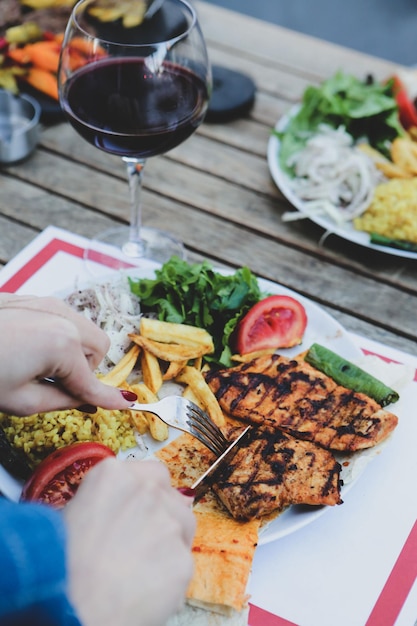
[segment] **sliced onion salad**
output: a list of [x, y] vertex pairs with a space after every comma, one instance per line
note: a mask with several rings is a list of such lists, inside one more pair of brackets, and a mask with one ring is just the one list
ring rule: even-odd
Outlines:
[[304, 148], [292, 156], [287, 165], [294, 169], [295, 177], [289, 180], [289, 184], [295, 195], [303, 201], [303, 211], [284, 213], [283, 220], [288, 221], [305, 217], [326, 215], [340, 225], [362, 214], [370, 204], [376, 185], [383, 181], [383, 177], [369, 157], [355, 145], [352, 136], [348, 134], [343, 126], [335, 129], [326, 125], [320, 125], [317, 133], [310, 138]]
[[78, 290], [72, 293], [66, 298], [66, 302], [73, 308], [95, 323], [108, 334], [111, 343], [110, 348], [105, 358], [98, 368], [98, 372], [104, 374], [115, 366], [127, 351], [131, 343], [128, 334], [138, 332], [141, 315], [139, 299], [131, 292], [128, 280], [125, 276], [119, 280], [114, 282], [100, 283], [93, 284], [87, 288]]

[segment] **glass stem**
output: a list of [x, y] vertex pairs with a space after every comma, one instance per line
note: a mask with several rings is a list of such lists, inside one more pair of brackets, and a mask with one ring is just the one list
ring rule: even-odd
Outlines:
[[146, 161], [137, 158], [123, 157], [123, 161], [126, 163], [130, 195], [130, 217], [129, 240], [123, 247], [123, 251], [126, 255], [134, 257], [144, 256], [145, 252], [145, 244], [141, 237], [142, 216], [141, 201], [142, 182], [143, 178], [143, 172]]

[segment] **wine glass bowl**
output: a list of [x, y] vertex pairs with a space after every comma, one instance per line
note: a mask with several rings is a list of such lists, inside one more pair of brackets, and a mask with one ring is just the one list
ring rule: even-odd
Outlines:
[[[161, 262], [176, 254], [183, 256], [183, 245], [169, 234], [142, 226], [140, 194], [144, 167], [147, 159], [167, 152], [186, 140], [196, 130], [203, 120], [207, 109], [211, 88], [211, 76], [206, 47], [194, 8], [185, 0], [163, 0], [164, 19], [158, 21], [158, 11], [154, 16], [132, 31], [116, 25], [111, 29], [104, 27], [89, 15], [88, 9], [94, 0], [80, 0], [75, 6], [70, 17], [62, 46], [58, 80], [61, 107], [72, 126], [84, 139], [99, 149], [122, 158], [126, 164], [130, 189], [131, 205], [130, 226], [110, 231], [98, 239], [123, 251], [131, 262], [145, 257]], [[168, 8], [170, 20], [165, 19]]]

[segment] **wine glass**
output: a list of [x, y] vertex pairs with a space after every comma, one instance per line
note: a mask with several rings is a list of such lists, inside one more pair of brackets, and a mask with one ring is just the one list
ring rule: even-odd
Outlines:
[[96, 240], [112, 247], [124, 267], [125, 261], [134, 265], [144, 258], [162, 263], [174, 255], [184, 257], [183, 244], [171, 235], [159, 230], [142, 226], [140, 199], [144, 166], [148, 158], [165, 153], [187, 139], [198, 127], [204, 119], [211, 91], [211, 74], [206, 47], [195, 10], [186, 0], [164, 0], [163, 5], [152, 18], [131, 29], [125, 28], [119, 23], [108, 24], [98, 21], [90, 12], [95, 0], [80, 0], [74, 7], [69, 20], [62, 45], [58, 81], [61, 107], [74, 128], [84, 139], [105, 152], [120, 156], [126, 164], [130, 191], [131, 208], [130, 225], [112, 229], [98, 236]]

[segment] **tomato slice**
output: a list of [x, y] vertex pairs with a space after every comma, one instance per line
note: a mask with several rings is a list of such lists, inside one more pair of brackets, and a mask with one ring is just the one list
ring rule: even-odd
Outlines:
[[96, 464], [107, 457], [115, 456], [114, 452], [105, 445], [95, 442], [80, 442], [57, 449], [45, 458], [36, 468], [34, 472], [24, 486], [21, 495], [21, 500], [28, 501], [36, 501], [53, 506], [55, 508], [61, 508], [73, 497], [86, 473]]
[[393, 90], [398, 107], [398, 112], [401, 124], [407, 130], [408, 128], [417, 126], [417, 111], [413, 101], [408, 96], [406, 87], [398, 76], [393, 76]]
[[238, 324], [236, 338], [236, 348], [240, 354], [244, 354], [265, 349], [289, 348], [301, 343], [307, 322], [307, 316], [304, 307], [298, 300], [286, 295], [272, 295], [255, 304]]

